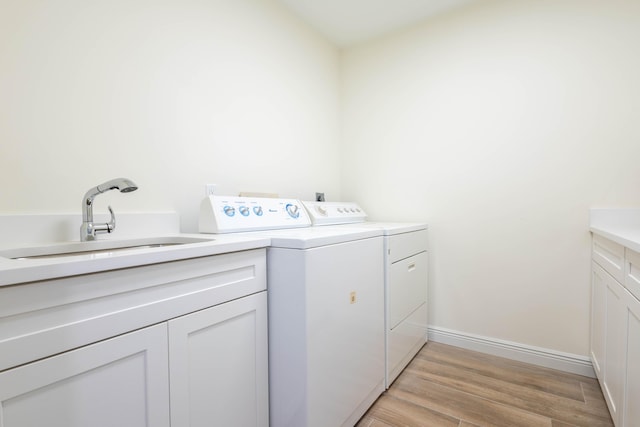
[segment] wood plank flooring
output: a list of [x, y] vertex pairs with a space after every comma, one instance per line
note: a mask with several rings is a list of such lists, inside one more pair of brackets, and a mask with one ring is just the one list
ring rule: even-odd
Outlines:
[[374, 404], [358, 423], [356, 427], [443, 426], [472, 427], [485, 426], [499, 427], [538, 426], [557, 427], [580, 426], [596, 427], [613, 425], [597, 380], [590, 378], [484, 354], [429, 341], [392, 385]]

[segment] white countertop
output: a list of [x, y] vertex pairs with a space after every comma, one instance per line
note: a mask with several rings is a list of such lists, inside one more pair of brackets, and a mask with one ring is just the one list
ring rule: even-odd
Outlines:
[[[264, 236], [215, 235], [196, 234], [175, 234], [158, 236], [164, 238], [189, 238], [208, 239], [201, 242], [158, 247], [140, 248], [95, 254], [82, 254], [61, 257], [30, 259], [16, 259], [0, 256], [0, 286], [12, 285], [50, 279], [139, 266], [246, 250], [267, 247], [270, 243], [270, 239]], [[47, 245], [53, 249], [59, 246], [78, 244], [77, 241]], [[134, 246], [143, 238], [127, 238], [119, 241], [128, 241]], [[4, 251], [5, 255], [11, 251]]]
[[607, 238], [626, 247], [635, 251], [640, 252], [640, 209], [590, 209], [590, 231]]
[[640, 229], [634, 228], [613, 227], [611, 228], [590, 227], [590, 231], [596, 234], [598, 234], [637, 252], [640, 252]]

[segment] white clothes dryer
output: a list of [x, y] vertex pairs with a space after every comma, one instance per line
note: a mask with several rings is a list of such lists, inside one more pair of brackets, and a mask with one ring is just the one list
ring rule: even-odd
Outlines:
[[366, 221], [367, 216], [363, 209], [355, 203], [345, 202], [308, 202], [303, 202], [313, 224], [319, 226], [333, 225], [348, 222], [341, 227], [356, 226], [360, 228], [370, 228], [382, 230], [384, 246], [385, 326], [385, 389], [389, 387], [427, 341], [428, 313], [427, 295], [428, 291], [428, 226], [424, 223], [409, 223], [375, 222]]

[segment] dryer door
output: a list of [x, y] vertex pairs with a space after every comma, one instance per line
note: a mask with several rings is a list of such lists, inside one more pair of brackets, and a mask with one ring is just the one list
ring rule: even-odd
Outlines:
[[427, 252], [421, 252], [421, 253], [393, 263], [390, 268], [389, 281], [389, 321], [388, 325], [389, 329], [393, 329], [421, 305], [426, 302], [427, 294], [427, 267], [428, 259]]

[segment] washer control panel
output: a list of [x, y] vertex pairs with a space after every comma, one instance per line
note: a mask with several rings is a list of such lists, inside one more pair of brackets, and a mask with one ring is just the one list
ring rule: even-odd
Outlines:
[[309, 215], [313, 225], [331, 225], [357, 223], [364, 222], [368, 216], [356, 203], [350, 202], [326, 202], [304, 201], [303, 204]]
[[226, 233], [263, 230], [307, 227], [311, 225], [311, 221], [301, 202], [295, 199], [224, 196], [212, 195], [204, 199], [201, 204], [199, 222], [199, 231], [203, 233], [214, 233], [219, 234]]

